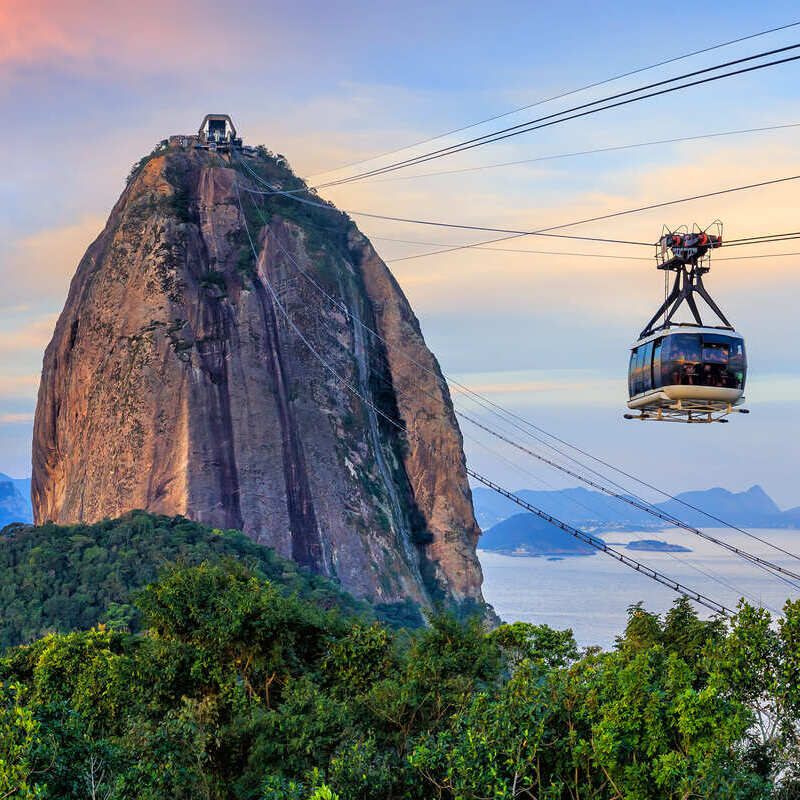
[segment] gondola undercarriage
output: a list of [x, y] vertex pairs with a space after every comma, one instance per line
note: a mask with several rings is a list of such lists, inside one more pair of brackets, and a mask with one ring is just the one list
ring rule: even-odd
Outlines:
[[[669, 404], [661, 405], [647, 405], [637, 409], [639, 414], [624, 414], [624, 419], [646, 421], [666, 421], [688, 423], [708, 423], [715, 422], [728, 423], [727, 416], [733, 413], [750, 414], [748, 409], [735, 407], [733, 403], [729, 402], [709, 400], [695, 400], [679, 399]], [[634, 407], [629, 403], [629, 407]]]

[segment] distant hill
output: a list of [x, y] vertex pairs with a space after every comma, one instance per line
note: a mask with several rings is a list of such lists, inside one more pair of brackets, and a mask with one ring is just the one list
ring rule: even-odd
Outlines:
[[[759, 528], [783, 528], [800, 529], [800, 507], [782, 511], [759, 485], [737, 493], [720, 488], [681, 493], [673, 500], [655, 504], [656, 508], [696, 527], [716, 527], [722, 524], [682, 504], [686, 503], [734, 525]], [[593, 532], [606, 532], [659, 531], [672, 526], [621, 501], [598, 492], [582, 488], [570, 488], [554, 491], [519, 490], [517, 494], [535, 506], [574, 526]], [[481, 528], [486, 531], [521, 511], [517, 505], [487, 488], [479, 487], [472, 490], [476, 517]]]
[[21, 522], [26, 523], [32, 521], [32, 512], [30, 498], [30, 479], [21, 480], [13, 479], [0, 472], [0, 528], [13, 522]]
[[714, 488], [703, 491], [691, 491], [677, 495], [675, 499], [659, 504], [660, 508], [667, 513], [678, 516], [684, 521], [696, 526], [714, 527], [715, 523], [704, 515], [681, 504], [679, 500], [701, 509], [728, 522], [742, 526], [768, 528], [791, 528], [800, 527], [800, 516], [791, 512], [782, 512], [779, 508], [760, 486], [756, 485], [744, 492], [734, 493], [721, 488]]
[[653, 539], [644, 539], [629, 542], [626, 546], [626, 549], [631, 550], [654, 552], [691, 552], [691, 549], [684, 546]]
[[93, 525], [55, 526], [10, 525], [0, 531], [0, 648], [32, 641], [48, 633], [90, 628], [97, 623], [124, 624], [136, 632], [139, 623], [138, 614], [132, 603], [132, 594], [157, 578], [159, 569], [169, 563], [193, 565], [205, 562], [218, 563], [229, 557], [238, 560], [261, 577], [269, 579], [286, 594], [294, 594], [325, 608], [337, 608], [345, 614], [380, 618], [390, 623], [419, 624], [422, 620], [415, 606], [371, 606], [342, 591], [334, 581], [311, 573], [238, 532], [212, 529], [180, 517], [157, 516], [133, 511], [119, 520], [107, 520]]
[[551, 556], [564, 556], [591, 555], [597, 552], [595, 549], [530, 513], [522, 513], [513, 516], [497, 524], [484, 533], [479, 543], [480, 549], [512, 555]]

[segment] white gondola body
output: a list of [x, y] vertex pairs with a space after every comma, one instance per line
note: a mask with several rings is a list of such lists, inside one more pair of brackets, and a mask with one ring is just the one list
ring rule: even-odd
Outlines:
[[675, 325], [652, 333], [640, 339], [631, 346], [631, 358], [629, 368], [629, 408], [639, 411], [665, 409], [680, 410], [715, 411], [743, 404], [746, 375], [746, 357], [743, 337], [733, 330], [699, 326]]

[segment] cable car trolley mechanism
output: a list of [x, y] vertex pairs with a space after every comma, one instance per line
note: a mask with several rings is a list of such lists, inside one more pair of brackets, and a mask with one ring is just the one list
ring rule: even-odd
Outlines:
[[[711, 251], [722, 246], [722, 224], [717, 221], [709, 227], [714, 233], [694, 227], [690, 233], [684, 226], [673, 232], [665, 228], [656, 248], [657, 268], [665, 271], [665, 300], [631, 346], [628, 407], [638, 413], [624, 415], [626, 419], [673, 421], [691, 423], [727, 422], [727, 416], [733, 412], [750, 413], [743, 408], [746, 371], [745, 343], [742, 335], [736, 332], [708, 292], [701, 277], [710, 271]], [[704, 323], [695, 300], [699, 296], [721, 324], [712, 325]], [[685, 303], [695, 321], [682, 324], [674, 321], [675, 313]], [[669, 271], [675, 273], [671, 290], [667, 292]]]

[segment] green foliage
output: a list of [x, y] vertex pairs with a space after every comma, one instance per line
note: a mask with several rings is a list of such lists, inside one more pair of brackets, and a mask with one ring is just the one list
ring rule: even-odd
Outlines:
[[548, 774], [543, 768], [551, 744], [549, 726], [555, 708], [547, 674], [530, 661], [520, 665], [513, 678], [495, 695], [485, 692], [476, 693], [446, 729], [424, 739], [415, 747], [411, 757], [412, 765], [442, 789], [445, 795], [460, 798], [514, 798], [518, 796], [545, 798], [562, 797], [563, 779]]
[[19, 798], [19, 800], [33, 800], [45, 797], [45, 786], [36, 781], [32, 761], [33, 752], [41, 739], [41, 726], [34, 718], [31, 709], [20, 703], [22, 688], [17, 682], [9, 685], [0, 684], [0, 798]]
[[[797, 796], [800, 716], [800, 603], [788, 603], [777, 625], [765, 612], [743, 604], [731, 625], [699, 619], [688, 603], [679, 600], [663, 618], [635, 605], [614, 651], [578, 651], [572, 633], [520, 622], [487, 632], [476, 617], [464, 620], [448, 613], [430, 614], [424, 629], [399, 632], [312, 601], [316, 593], [291, 594], [263, 572], [222, 557], [192, 566], [174, 565], [114, 610], [123, 619], [133, 607], [141, 633], [110, 627], [48, 635], [32, 644], [7, 650], [0, 662], [0, 788], [25, 798], [152, 800], [168, 797], [180, 800], [515, 800], [520, 797], [547, 800], [676, 800], [698, 796], [716, 800], [788, 800]], [[85, 530], [64, 538], [84, 550], [101, 547]], [[94, 551], [88, 563], [107, 563]], [[175, 524], [188, 535], [185, 519]]]
[[321, 778], [318, 770], [313, 770], [306, 782], [299, 782], [282, 778], [278, 776], [269, 776], [264, 783], [263, 789], [262, 800], [340, 800], [339, 795], [332, 791], [330, 787], [321, 782]]
[[265, 195], [257, 198], [250, 194], [243, 204], [250, 231], [257, 231], [274, 216], [293, 222], [301, 228], [306, 238], [306, 246], [309, 252], [315, 254], [318, 277], [332, 281], [334, 286], [339, 259], [344, 258], [352, 261], [353, 257], [348, 244], [348, 234], [355, 228], [350, 218], [309, 190], [303, 180], [294, 175], [284, 156], [271, 154], [267, 149], [260, 146], [257, 150], [258, 159], [247, 159], [247, 166], [270, 185], [279, 185], [282, 190], [294, 192], [301, 199], [328, 206], [324, 208], [308, 205], [281, 194]]
[[501, 626], [491, 633], [491, 637], [501, 649], [510, 666], [514, 668], [527, 661], [538, 663], [550, 668], [564, 667], [578, 658], [579, 653], [571, 629], [559, 631], [544, 625], [535, 625], [530, 623], [517, 622]]
[[217, 685], [228, 685], [231, 692], [243, 691], [268, 707], [280, 696], [280, 689], [302, 664], [315, 662], [322, 657], [327, 636], [341, 624], [337, 618], [293, 597], [285, 598], [270, 584], [254, 577], [238, 564], [229, 563], [222, 567], [205, 565], [191, 569], [173, 568], [156, 584], [148, 587], [137, 596], [151, 634], [167, 641], [180, 641], [188, 646], [191, 677]]
[[159, 569], [170, 563], [194, 565], [206, 562], [218, 564], [231, 557], [241, 562], [286, 594], [294, 593], [325, 608], [340, 608], [344, 613], [374, 616], [368, 606], [339, 590], [331, 580], [307, 572], [236, 531], [214, 530], [180, 517], [156, 516], [134, 511], [118, 520], [107, 520], [93, 525], [55, 526], [9, 526], [0, 533], [0, 647], [29, 642], [50, 632], [90, 628], [99, 622], [136, 631], [140, 626], [140, 613], [131, 600], [133, 593], [156, 579]]

